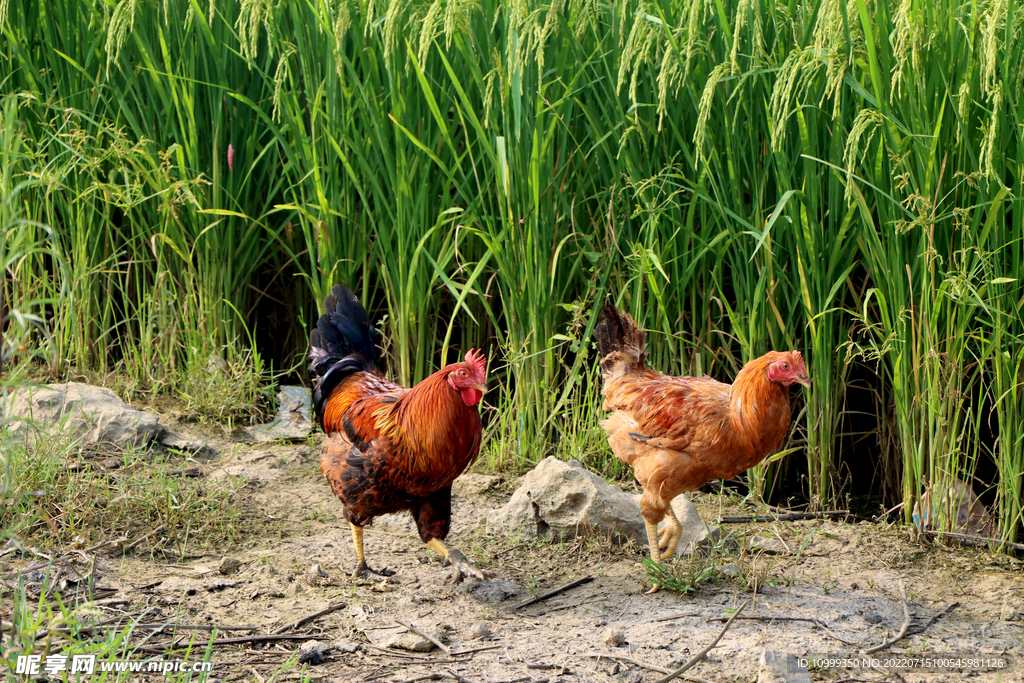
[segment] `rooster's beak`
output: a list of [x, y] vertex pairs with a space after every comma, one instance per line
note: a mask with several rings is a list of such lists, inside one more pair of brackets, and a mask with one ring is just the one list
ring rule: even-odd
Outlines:
[[480, 392], [481, 394], [482, 395], [486, 393], [487, 389], [485, 384], [481, 383], [481, 384], [474, 385], [473, 388]]
[[805, 387], [810, 388], [811, 386], [811, 381], [809, 377], [806, 376], [802, 377], [798, 377], [794, 378], [794, 381], [800, 384]]

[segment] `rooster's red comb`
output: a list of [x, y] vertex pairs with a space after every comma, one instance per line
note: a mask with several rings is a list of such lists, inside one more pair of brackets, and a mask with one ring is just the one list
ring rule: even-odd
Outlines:
[[476, 374], [483, 378], [486, 373], [486, 357], [480, 352], [475, 349], [471, 349], [465, 356], [465, 362], [473, 368]]

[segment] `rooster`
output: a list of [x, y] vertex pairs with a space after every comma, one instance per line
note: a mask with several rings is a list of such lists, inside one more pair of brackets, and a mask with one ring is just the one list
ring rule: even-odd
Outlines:
[[[675, 377], [659, 373], [645, 366], [646, 337], [631, 317], [607, 303], [602, 310], [602, 320], [595, 328], [604, 382], [604, 409], [612, 412], [602, 424], [615, 457], [631, 466], [643, 490], [640, 505], [648, 537], [650, 556], [656, 562], [673, 556], [682, 534], [681, 526], [671, 509], [671, 500], [683, 492], [695, 490], [714, 479], [728, 479], [757, 464], [776, 449], [790, 427], [791, 413], [788, 387], [795, 383], [811, 386], [801, 354], [795, 351], [768, 353], [745, 364], [730, 386], [707, 377]], [[657, 526], [663, 519], [666, 524], [659, 535]], [[655, 583], [650, 592], [655, 592], [661, 587]]]
[[394, 571], [370, 569], [364, 557], [363, 528], [379, 515], [409, 509], [423, 542], [453, 566], [451, 580], [460, 581], [468, 576], [484, 579], [486, 575], [457, 550], [444, 545], [451, 525], [451, 483], [477, 458], [481, 443], [482, 425], [478, 407], [485, 391], [486, 359], [481, 353], [470, 349], [463, 362], [448, 365], [410, 389], [387, 380], [377, 369], [376, 334], [362, 305], [352, 292], [338, 284], [324, 302], [324, 313], [311, 333], [310, 370], [313, 376], [313, 404], [317, 419], [328, 436], [321, 455], [321, 471], [344, 506], [344, 514], [350, 524], [357, 563], [353, 576], [367, 578], [372, 574], [389, 577]]

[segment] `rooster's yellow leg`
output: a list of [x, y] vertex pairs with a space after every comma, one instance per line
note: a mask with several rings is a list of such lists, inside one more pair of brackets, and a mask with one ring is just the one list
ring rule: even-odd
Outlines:
[[662, 557], [667, 558], [673, 557], [675, 553], [682, 534], [681, 525], [671, 509], [669, 509], [665, 514], [664, 520], [665, 524], [659, 533], [659, 547], [662, 551]]
[[[657, 563], [661, 561], [661, 556], [658, 541], [658, 535], [657, 524], [651, 522], [645, 518], [644, 521], [647, 533], [650, 553], [652, 560]], [[646, 594], [651, 594], [659, 591], [661, 586], [657, 583], [654, 583], [651, 588]]]
[[468, 560], [465, 555], [458, 550], [449, 547], [438, 538], [428, 540], [427, 545], [430, 549], [444, 557], [450, 564], [453, 570], [453, 574], [449, 581], [455, 583], [460, 582], [469, 576], [482, 581], [495, 575], [490, 572], [481, 570]]
[[363, 536], [363, 527], [358, 526], [350, 522], [352, 534], [353, 544], [357, 559], [357, 565], [352, 577], [369, 578], [369, 574], [376, 574], [380, 576], [392, 576], [395, 572], [385, 568], [379, 571], [371, 569], [367, 564], [364, 557]]

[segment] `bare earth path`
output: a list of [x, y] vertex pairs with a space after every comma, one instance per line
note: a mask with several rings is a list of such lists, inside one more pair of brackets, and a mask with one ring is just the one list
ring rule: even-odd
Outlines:
[[[811, 668], [811, 681], [1024, 681], [1024, 562], [975, 550], [919, 544], [909, 533], [872, 524], [825, 521], [726, 525], [716, 561], [729, 575], [704, 583], [692, 594], [641, 594], [648, 585], [639, 562], [645, 550], [596, 539], [549, 545], [487, 536], [483, 523], [486, 512], [503, 504], [515, 488], [510, 481], [483, 493], [456, 482], [451, 543], [498, 577], [487, 582], [445, 585], [445, 571], [419, 540], [408, 515], [379, 518], [366, 532], [367, 559], [372, 566], [394, 568], [396, 583], [354, 585], [347, 577], [354, 563], [348, 527], [318, 470], [319, 441], [293, 445], [249, 446], [206, 432], [205, 437], [221, 455], [201, 464], [204, 477], [235, 476], [244, 479], [238, 542], [215, 550], [156, 551], [146, 542], [127, 555], [100, 556], [94, 569], [102, 584], [116, 589], [121, 608], [132, 615], [151, 610], [144, 620], [255, 628], [218, 634], [221, 638], [270, 633], [338, 602], [345, 606], [285, 632], [309, 638], [215, 646], [213, 679], [268, 682], [276, 680], [380, 681], [447, 680], [481, 683], [545, 681], [616, 683], [657, 680], [709, 643], [738, 604], [751, 600], [741, 619], [735, 621], [706, 659], [685, 673], [689, 680], [757, 681], [761, 651], [848, 657], [892, 639], [911, 615], [905, 638], [874, 655], [876, 668]], [[947, 666], [929, 670], [889, 668], [890, 660], [924, 654], [1011, 659], [1009, 668], [965, 671]], [[694, 502], [708, 522], [723, 514], [751, 514], [733, 498], [697, 494]], [[449, 650], [409, 651], [387, 641], [397, 635], [414, 640], [399, 620], [440, 640]], [[305, 639], [332, 645], [315, 664], [297, 665], [294, 654]], [[587, 575], [594, 580], [521, 609], [515, 607], [532, 596]], [[224, 556], [242, 562], [235, 570], [217, 571]], [[192, 630], [185, 635], [203, 643], [209, 634]], [[607, 639], [613, 630], [621, 632], [622, 644]]]

